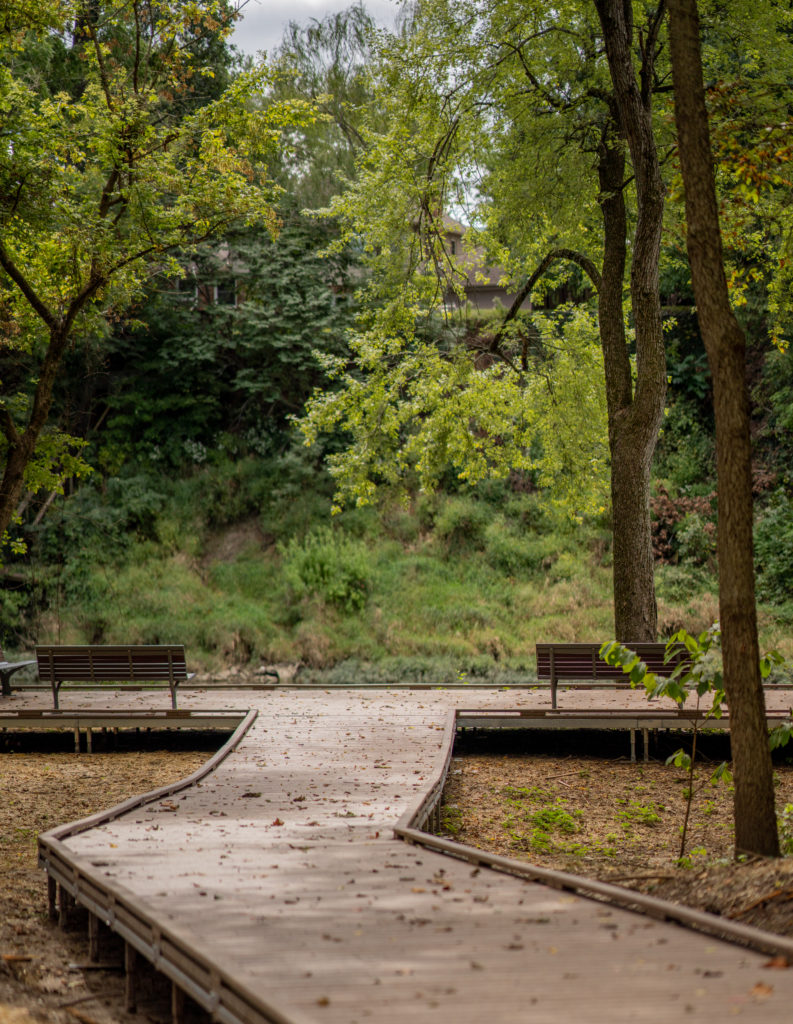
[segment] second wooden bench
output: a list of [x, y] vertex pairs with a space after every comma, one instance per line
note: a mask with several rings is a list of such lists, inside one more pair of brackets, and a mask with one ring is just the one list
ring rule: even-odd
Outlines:
[[[630, 685], [629, 679], [620, 666], [612, 666], [600, 658], [599, 652], [602, 644], [594, 642], [581, 643], [536, 643], [537, 678], [550, 680], [552, 709], [557, 707], [557, 696], [558, 682], [562, 680], [569, 685], [587, 686], [595, 682], [608, 680]], [[646, 664], [649, 671], [661, 677], [669, 676], [680, 661], [688, 658], [683, 644], [670, 661], [666, 661], [666, 642], [627, 644]]]
[[177, 686], [195, 675], [186, 671], [184, 645], [42, 645], [35, 648], [39, 679], [51, 683], [54, 709], [59, 707], [59, 691], [62, 683], [167, 683], [170, 690], [173, 709], [177, 707]]

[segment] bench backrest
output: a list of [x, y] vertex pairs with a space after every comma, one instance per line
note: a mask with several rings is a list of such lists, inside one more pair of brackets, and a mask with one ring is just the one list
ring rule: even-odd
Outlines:
[[[568, 644], [536, 643], [537, 675], [539, 679], [556, 679], [593, 680], [603, 679], [628, 681], [628, 677], [619, 666], [611, 666], [599, 657], [600, 643], [574, 643]], [[687, 651], [681, 643], [672, 659], [666, 661], [666, 643], [639, 643], [626, 645], [636, 652], [651, 672], [661, 676], [668, 676], [679, 662], [687, 659]]]
[[52, 682], [83, 682], [87, 681], [108, 682], [124, 681], [129, 682], [179, 682], [187, 679], [184, 645], [100, 645], [67, 646], [42, 645], [35, 648], [40, 679]]

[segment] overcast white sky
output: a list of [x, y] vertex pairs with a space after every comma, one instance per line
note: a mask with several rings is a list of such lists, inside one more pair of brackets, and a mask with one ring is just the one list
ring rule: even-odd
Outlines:
[[[232, 37], [232, 41], [242, 52], [253, 55], [262, 50], [269, 52], [277, 46], [289, 20], [302, 24], [314, 19], [320, 20], [329, 13], [340, 11], [351, 5], [354, 0], [250, 0], [243, 11], [243, 16]], [[385, 27], [392, 27], [398, 8], [395, 0], [365, 0], [365, 5], [370, 14]]]

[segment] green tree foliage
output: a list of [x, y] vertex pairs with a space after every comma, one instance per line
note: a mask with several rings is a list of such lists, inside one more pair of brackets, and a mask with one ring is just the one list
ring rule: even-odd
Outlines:
[[334, 365], [341, 387], [315, 397], [302, 427], [310, 444], [323, 432], [340, 428], [350, 433], [350, 446], [328, 459], [339, 488], [339, 496], [364, 505], [373, 500], [377, 485], [400, 490], [416, 483], [425, 490], [435, 490], [452, 466], [459, 480], [472, 484], [517, 470], [533, 475], [538, 485], [550, 488], [554, 500], [576, 514], [602, 511], [607, 487], [607, 455], [603, 393], [598, 383], [602, 364], [595, 326], [587, 310], [564, 310], [559, 316], [535, 317], [536, 353], [521, 374], [499, 362], [478, 366], [460, 333], [422, 316], [418, 307], [390, 310], [401, 322], [393, 320], [384, 338], [382, 314], [375, 317], [371, 330], [353, 339], [354, 371], [340, 358]]
[[184, 258], [184, 277], [160, 288], [139, 312], [144, 325], [115, 333], [106, 346], [107, 393], [101, 430], [97, 438], [100, 465], [112, 471], [129, 457], [173, 467], [205, 462], [218, 447], [232, 456], [247, 450], [263, 455], [284, 448], [291, 433], [290, 417], [300, 413], [311, 389], [328, 384], [317, 354], [338, 355], [344, 351], [344, 336], [353, 305], [349, 254], [343, 250], [324, 258], [317, 254], [330, 240], [327, 226], [299, 214], [289, 202], [279, 206], [281, 225], [277, 239], [254, 229], [228, 234], [222, 246], [202, 246]]
[[[65, 352], [75, 341], [103, 335], [108, 318], [139, 296], [152, 271], [179, 273], [173, 252], [225, 233], [233, 224], [257, 222], [275, 230], [274, 185], [267, 177], [266, 162], [280, 146], [284, 129], [311, 118], [305, 104], [295, 101], [261, 107], [248, 101], [268, 87], [263, 68], [238, 76], [216, 97], [204, 103], [202, 80], [213, 78], [214, 69], [201, 61], [213, 48], [202, 39], [222, 39], [231, 28], [226, 3], [197, 4], [176, 0], [154, 6], [135, 0], [112, 4], [65, 0], [31, 10], [24, 5], [9, 12], [0, 32], [0, 115], [5, 143], [0, 152], [0, 316], [5, 327], [4, 354], [22, 360], [35, 383], [6, 392], [0, 408], [3, 472], [0, 484], [0, 536], [8, 529], [24, 487], [56, 487], [65, 470], [63, 442], [45, 455], [41, 443]], [[44, 461], [50, 475], [33, 472]]]

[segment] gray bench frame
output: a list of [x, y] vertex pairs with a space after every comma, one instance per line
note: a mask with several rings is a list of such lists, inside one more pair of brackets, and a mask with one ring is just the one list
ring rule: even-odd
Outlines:
[[[552, 709], [556, 709], [558, 684], [560, 679], [569, 685], [589, 686], [602, 680], [606, 680], [630, 686], [629, 678], [620, 666], [611, 666], [600, 658], [599, 652], [602, 644], [598, 642], [578, 643], [536, 643], [537, 678], [550, 680]], [[665, 661], [667, 644], [661, 643], [627, 643], [628, 647], [639, 655], [650, 671], [661, 677], [668, 677], [680, 661], [688, 659], [685, 647], [681, 644], [677, 653], [669, 662]]]
[[0, 694], [5, 697], [11, 695], [11, 690], [10, 679], [13, 674], [25, 667], [35, 664], [35, 659], [16, 662], [10, 662], [6, 660], [2, 648], [0, 646]]
[[51, 683], [54, 709], [59, 709], [59, 691], [62, 683], [143, 683], [166, 682], [170, 690], [173, 710], [177, 707], [177, 686], [195, 675], [186, 671], [184, 645], [40, 645], [35, 648], [40, 681]]

